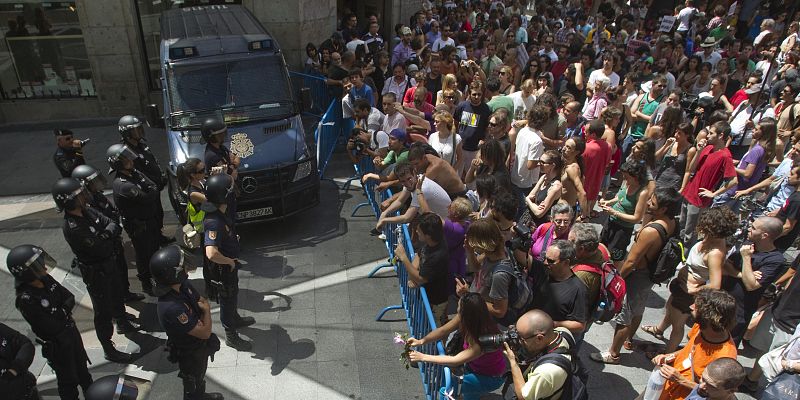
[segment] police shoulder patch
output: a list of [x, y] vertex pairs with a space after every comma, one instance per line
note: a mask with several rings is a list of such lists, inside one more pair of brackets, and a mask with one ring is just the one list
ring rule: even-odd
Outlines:
[[208, 234], [210, 239], [212, 240], [216, 240], [217, 236], [217, 232], [215, 231], [209, 231]]
[[187, 314], [185, 313], [181, 313], [177, 318], [180, 323], [183, 324], [187, 324], [189, 319]]

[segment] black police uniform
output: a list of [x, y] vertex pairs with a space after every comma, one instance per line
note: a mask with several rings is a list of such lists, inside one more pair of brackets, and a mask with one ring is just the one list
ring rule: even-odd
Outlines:
[[[40, 398], [36, 389], [36, 377], [28, 370], [33, 360], [35, 353], [35, 349], [32, 343], [26, 336], [0, 322], [0, 392], [11, 399], [31, 400]], [[9, 370], [14, 370], [18, 375], [13, 375]]]
[[113, 332], [112, 320], [122, 321], [126, 319], [116, 255], [116, 242], [120, 240], [121, 227], [98, 211], [90, 207], [83, 210], [83, 217], [65, 213], [63, 230], [65, 238], [74, 254], [92, 302], [94, 313], [94, 323], [97, 336], [104, 349], [110, 345]]
[[58, 147], [53, 157], [54, 162], [62, 177], [70, 177], [75, 167], [85, 164], [85, 160], [81, 149], [68, 148], [66, 149]]
[[157, 311], [159, 320], [168, 337], [167, 344], [170, 351], [169, 360], [178, 363], [179, 369], [179, 376], [183, 382], [185, 400], [202, 399], [205, 392], [205, 376], [209, 357], [219, 348], [219, 339], [212, 333], [209, 339], [202, 339], [188, 334], [202, 319], [202, 311], [198, 305], [200, 295], [187, 280], [181, 284], [180, 293], [172, 289], [158, 298]]
[[[208, 259], [208, 267], [212, 281], [216, 282], [217, 296], [220, 306], [220, 319], [227, 332], [235, 329], [235, 323], [240, 318], [238, 314], [238, 273], [239, 263], [232, 271], [229, 265], [219, 265]], [[224, 256], [234, 259], [238, 259], [240, 251], [239, 241], [234, 222], [226, 213], [221, 213], [218, 208], [216, 211], [207, 211], [204, 220], [204, 246], [216, 246]]]
[[[89, 201], [90, 206], [96, 209], [116, 224], [122, 227], [121, 220], [121, 216], [116, 206], [101, 192], [93, 192]], [[120, 279], [120, 284], [123, 291], [120, 295], [124, 296], [130, 293], [130, 286], [128, 278], [128, 268], [127, 261], [124, 254], [124, 250], [121, 235], [115, 241], [116, 262], [118, 269], [118, 276]]]
[[[230, 151], [225, 145], [220, 145], [218, 149], [210, 144], [207, 144], [205, 149], [204, 162], [206, 169], [206, 176], [211, 174], [212, 167], [227, 166], [226, 170], [224, 172], [231, 175], [236, 168], [233, 166], [230, 155], [231, 155]], [[234, 192], [229, 195], [227, 199], [227, 207], [226, 212], [233, 221], [236, 222], [237, 203], [236, 198], [236, 193]]]
[[[123, 140], [122, 142], [139, 156], [134, 161], [134, 168], [142, 173], [156, 185], [159, 192], [167, 185], [167, 179], [156, 158], [148, 146], [143, 141], [139, 141], [138, 145], [134, 145]], [[157, 218], [159, 222], [159, 231], [163, 226], [163, 218], [164, 214], [160, 196], [159, 195], [157, 205]]]
[[161, 232], [161, 222], [158, 217], [158, 210], [160, 202], [160, 193], [155, 183], [154, 183], [138, 170], [134, 170], [128, 175], [118, 172], [113, 183], [114, 202], [122, 215], [124, 228], [130, 238], [136, 253], [137, 275], [141, 282], [145, 291], [149, 291], [153, 288], [150, 280], [151, 276], [149, 268], [150, 259], [158, 248]]
[[48, 275], [39, 280], [44, 284], [44, 288], [37, 288], [25, 283], [21, 284], [17, 287], [16, 307], [21, 313], [43, 345], [42, 354], [56, 373], [59, 397], [63, 400], [78, 400], [78, 385], [86, 392], [92, 382], [92, 378], [87, 367], [88, 358], [79, 332], [72, 317], [72, 310], [75, 304], [74, 295]]

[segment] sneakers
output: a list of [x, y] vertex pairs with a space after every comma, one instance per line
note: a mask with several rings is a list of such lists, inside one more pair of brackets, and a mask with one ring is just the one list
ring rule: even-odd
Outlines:
[[139, 331], [142, 327], [140, 325], [127, 319], [120, 319], [116, 321], [117, 328], [116, 326], [116, 333], [123, 335], [125, 334]]
[[225, 340], [226, 345], [238, 351], [250, 351], [252, 348], [252, 343], [242, 338], [235, 332], [226, 332], [226, 342]]
[[619, 355], [615, 356], [611, 355], [611, 353], [607, 351], [603, 351], [605, 352], [593, 353], [590, 354], [590, 359], [597, 362], [608, 364], [613, 364], [615, 365], [620, 363], [620, 359]]
[[235, 322], [233, 324], [235, 328], [239, 328], [246, 327], [252, 325], [256, 322], [254, 318], [249, 316], [245, 317], [243, 317], [239, 316]]

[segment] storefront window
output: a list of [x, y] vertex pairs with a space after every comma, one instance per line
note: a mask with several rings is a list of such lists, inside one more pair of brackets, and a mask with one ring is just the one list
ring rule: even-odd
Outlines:
[[137, 11], [142, 35], [143, 46], [145, 50], [145, 57], [147, 64], [148, 77], [149, 85], [151, 90], [161, 90], [160, 74], [159, 51], [161, 38], [160, 35], [160, 16], [162, 12], [170, 9], [194, 6], [214, 5], [223, 4], [241, 4], [241, 0], [136, 0]]
[[96, 96], [91, 70], [74, 2], [11, 1], [0, 0], [0, 19], [5, 22], [0, 28], [3, 38], [0, 48], [0, 86], [4, 99], [21, 99], [87, 97]]

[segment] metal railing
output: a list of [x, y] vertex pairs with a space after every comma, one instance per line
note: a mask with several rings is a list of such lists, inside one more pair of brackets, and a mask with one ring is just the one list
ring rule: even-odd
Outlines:
[[311, 102], [310, 107], [305, 113], [318, 118], [321, 118], [328, 108], [333, 98], [330, 94], [327, 86], [325, 82], [326, 78], [324, 76], [291, 71], [289, 73], [295, 93], [297, 99], [303, 99], [302, 89], [308, 89]]
[[[388, 263], [380, 265], [370, 273], [370, 277], [383, 268], [393, 268], [397, 275], [400, 288], [401, 304], [389, 306], [382, 309], [376, 317], [376, 321], [381, 320], [387, 311], [394, 310], [404, 310], [410, 335], [417, 338], [422, 338], [437, 327], [425, 288], [413, 288], [408, 285], [409, 276], [404, 266], [396, 259], [394, 251], [397, 244], [401, 242], [408, 256], [411, 261], [415, 256], [408, 225], [386, 224], [383, 228], [383, 232], [386, 237], [385, 243], [389, 257]], [[445, 393], [449, 392], [455, 385], [450, 368], [445, 366], [431, 363], [419, 363], [418, 366], [427, 400], [437, 400], [442, 398], [439, 393], [440, 388], [444, 388]], [[429, 354], [445, 355], [445, 349], [441, 341], [420, 346], [417, 350]], [[388, 199], [393, 195], [390, 189], [381, 193], [381, 201]], [[373, 197], [367, 197], [373, 204], [373, 208], [378, 210], [378, 206]]]

